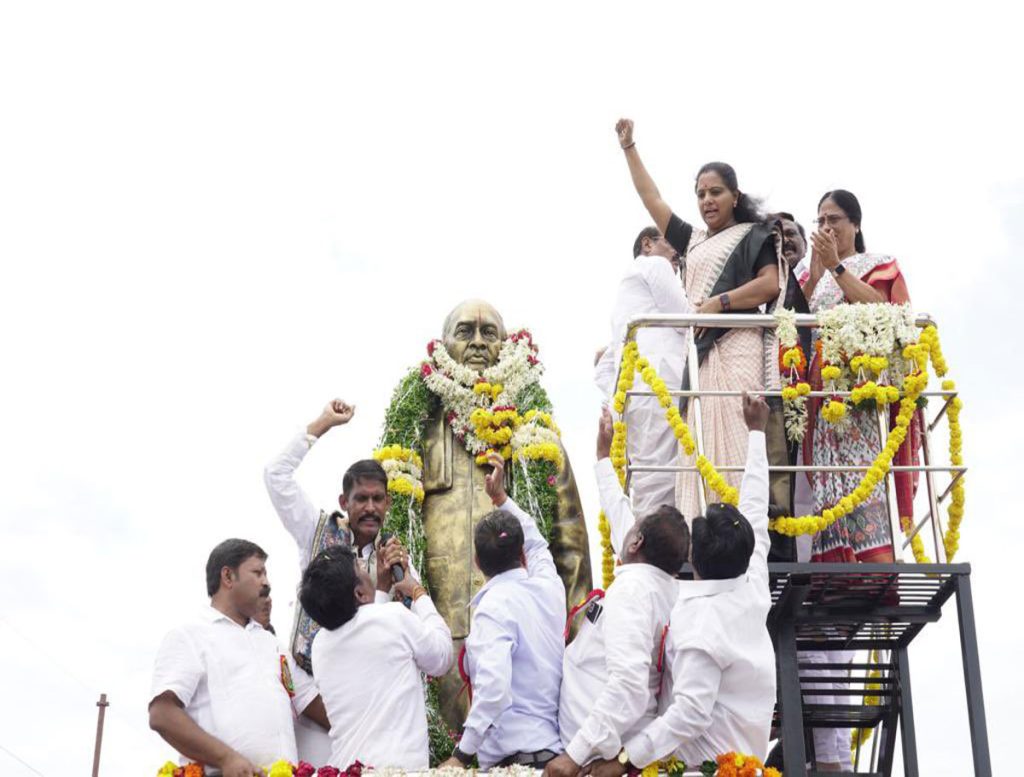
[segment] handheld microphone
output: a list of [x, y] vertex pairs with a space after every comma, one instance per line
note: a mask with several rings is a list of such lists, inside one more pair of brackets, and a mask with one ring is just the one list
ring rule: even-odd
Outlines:
[[[404, 569], [401, 564], [393, 564], [390, 568], [392, 575], [393, 583], [400, 583], [404, 578]], [[383, 532], [380, 536], [380, 549], [394, 536], [392, 532]]]

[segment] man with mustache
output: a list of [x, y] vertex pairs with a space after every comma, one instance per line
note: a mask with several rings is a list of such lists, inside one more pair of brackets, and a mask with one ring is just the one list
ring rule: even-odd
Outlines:
[[799, 280], [799, 268], [806, 254], [807, 248], [806, 234], [803, 226], [796, 221], [791, 213], [785, 212], [778, 212], [772, 216], [780, 223], [783, 240], [783, 256], [790, 268], [796, 272]]
[[[379, 462], [371, 459], [356, 461], [343, 475], [342, 491], [338, 499], [340, 511], [329, 512], [317, 509], [295, 480], [295, 472], [307, 453], [320, 437], [334, 427], [347, 424], [354, 415], [355, 407], [338, 398], [326, 404], [321, 414], [296, 435], [280, 455], [264, 469], [264, 480], [272, 503], [282, 523], [295, 540], [299, 552], [300, 572], [304, 571], [313, 557], [322, 550], [335, 545], [349, 545], [376, 586], [378, 602], [389, 602], [393, 583], [390, 571], [393, 565], [402, 565], [408, 555], [395, 537], [381, 548], [379, 541], [380, 530], [391, 504], [391, 497], [387, 490], [387, 475]], [[295, 661], [310, 674], [314, 673], [310, 657], [312, 641], [319, 626], [298, 606], [291, 645]]]
[[150, 727], [181, 754], [183, 763], [196, 762], [219, 770], [223, 777], [247, 777], [264, 774], [262, 768], [282, 758], [294, 762], [297, 756], [292, 714], [303, 714], [326, 728], [329, 724], [316, 688], [308, 677], [292, 676], [290, 660], [280, 655], [276, 638], [260, 625], [270, 592], [266, 567], [267, 554], [253, 542], [230, 538], [213, 549], [207, 561], [206, 577], [210, 603], [196, 619], [167, 633], [156, 656], [149, 710]]
[[[774, 220], [782, 236], [782, 252], [790, 271], [784, 306], [798, 314], [808, 313], [809, 309], [801, 285], [806, 276], [803, 261], [807, 251], [806, 233], [790, 212], [777, 212], [768, 218]], [[798, 464], [800, 444], [789, 440], [786, 435], [783, 406], [780, 398], [770, 396], [767, 400], [771, 413], [766, 431], [768, 459], [772, 467]], [[774, 516], [785, 514], [804, 514], [795, 503], [795, 495], [802, 485], [793, 473], [778, 472], [771, 475], [771, 500]], [[771, 547], [769, 561], [790, 562], [797, 560], [796, 541], [770, 530]], [[807, 328], [797, 328], [801, 346], [809, 358], [811, 351], [811, 330]]]

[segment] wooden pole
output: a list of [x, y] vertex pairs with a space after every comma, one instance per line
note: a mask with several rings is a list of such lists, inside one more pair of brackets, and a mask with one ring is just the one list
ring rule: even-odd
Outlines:
[[94, 755], [94, 759], [92, 773], [92, 777], [98, 777], [99, 773], [99, 767], [105, 712], [106, 708], [109, 704], [105, 693], [101, 693], [99, 701], [97, 702], [98, 712], [97, 728]]

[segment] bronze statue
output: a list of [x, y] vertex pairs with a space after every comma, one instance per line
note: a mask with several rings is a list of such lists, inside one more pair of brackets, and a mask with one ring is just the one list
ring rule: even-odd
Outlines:
[[[477, 465], [474, 454], [456, 439], [442, 409], [427, 420], [423, 445], [423, 526], [426, 537], [425, 574], [436, 606], [451, 628], [457, 655], [470, 628], [470, 601], [485, 581], [473, 561], [473, 531], [478, 520], [493, 509], [483, 485], [486, 469]], [[560, 576], [565, 584], [568, 607], [580, 602], [593, 587], [587, 533], [578, 491], [567, 456], [557, 479], [558, 514], [552, 524], [551, 547]], [[496, 363], [507, 333], [501, 316], [493, 306], [479, 299], [460, 303], [446, 318], [442, 341], [449, 355], [457, 362], [480, 373]], [[468, 694], [459, 694], [462, 684], [457, 668], [440, 681], [441, 712], [450, 728], [457, 729], [463, 722], [468, 711]]]

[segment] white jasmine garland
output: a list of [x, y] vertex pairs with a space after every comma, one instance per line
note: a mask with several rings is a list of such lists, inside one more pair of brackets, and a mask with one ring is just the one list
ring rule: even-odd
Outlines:
[[[539, 382], [544, 370], [533, 354], [535, 350], [527, 337], [517, 332], [502, 343], [497, 362], [480, 373], [456, 362], [451, 356], [441, 341], [433, 341], [429, 358], [425, 363], [431, 370], [423, 376], [424, 385], [440, 399], [443, 410], [454, 431], [469, 452], [477, 455], [486, 452], [491, 446], [476, 436], [469, 417], [476, 408], [515, 407], [521, 393], [530, 386]], [[481, 382], [502, 387], [496, 398], [489, 392], [477, 393], [472, 388]]]
[[559, 434], [534, 418], [533, 420], [520, 426], [512, 435], [511, 442], [513, 453], [529, 445], [548, 443], [559, 445]]
[[[805, 435], [808, 422], [807, 399], [803, 395], [792, 399], [783, 399], [783, 416], [787, 438], [793, 442], [801, 442]], [[780, 307], [774, 314], [777, 324], [776, 331], [781, 353], [800, 346], [794, 311]], [[787, 368], [780, 365], [780, 376], [784, 385], [792, 386], [801, 381], [793, 367]]]

